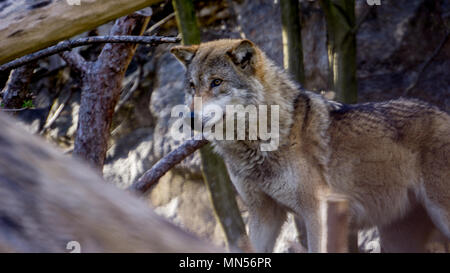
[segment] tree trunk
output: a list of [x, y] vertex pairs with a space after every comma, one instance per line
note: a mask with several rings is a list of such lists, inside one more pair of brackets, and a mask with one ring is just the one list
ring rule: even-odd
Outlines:
[[280, 3], [281, 7], [283, 48], [284, 63], [284, 67], [293, 77], [297, 82], [303, 85], [305, 80], [304, 72], [301, 27], [299, 15], [299, 4], [298, 0], [281, 0]]
[[199, 44], [201, 41], [200, 31], [198, 25], [194, 7], [192, 0], [172, 0], [172, 4], [175, 11], [176, 19], [178, 28], [180, 32], [182, 38], [182, 42], [184, 45]]
[[69, 5], [67, 0], [36, 1], [22, 0], [5, 0], [0, 2], [0, 65], [16, 58], [50, 46], [56, 43], [97, 27], [114, 19], [127, 15], [161, 1], [162, 0], [116, 0], [112, 1], [106, 0], [82, 0], [79, 6], [73, 5]]
[[355, 0], [321, 0], [321, 5], [324, 12], [327, 24], [328, 46], [328, 50], [329, 64], [331, 69], [333, 88], [336, 94], [336, 100], [346, 103], [357, 103], [357, 97], [356, 64], [356, 40], [355, 29], [356, 25], [355, 12]]
[[238, 205], [237, 207], [235, 192], [228, 174], [226, 166], [222, 159], [218, 155], [213, 152], [213, 147], [209, 144], [200, 150], [202, 162], [202, 173], [207, 186], [214, 209], [217, 220], [220, 222], [224, 232], [228, 248], [232, 251], [249, 251], [250, 248], [246, 233], [245, 225], [242, 219]]
[[0, 252], [71, 252], [70, 247], [76, 247], [71, 251], [92, 252], [219, 252], [223, 250], [201, 241], [155, 214], [145, 202], [129, 194], [102, 180], [100, 176], [85, 164], [67, 156], [63, 156], [61, 152], [38, 137], [31, 135], [17, 125], [17, 121], [0, 113], [0, 177]]
[[[209, 144], [200, 149], [202, 169], [204, 180], [209, 191], [216, 217], [224, 232], [227, 244], [230, 250], [244, 249], [248, 250], [249, 246], [244, 224], [238, 207], [236, 202], [235, 193], [230, 180], [225, 164], [221, 158], [212, 151], [212, 147]], [[200, 35], [194, 8], [192, 1], [176, 0], [172, 1], [175, 10], [178, 28], [181, 34], [183, 44], [187, 45], [192, 44], [198, 44], [201, 42]]]
[[331, 197], [324, 201], [325, 211], [323, 220], [325, 224], [326, 228], [324, 229], [326, 233], [322, 235], [325, 246], [324, 250], [328, 253], [347, 253], [349, 250], [349, 223], [350, 219], [349, 212], [349, 205], [347, 200], [343, 198], [337, 198]]
[[[87, 64], [85, 68], [82, 67], [83, 83], [78, 124], [73, 154], [82, 158], [101, 171], [105, 160], [112, 119], [115, 107], [119, 99], [122, 88], [122, 81], [126, 70], [137, 48], [137, 44], [106, 44], [96, 62]], [[149, 17], [134, 14], [129, 16], [118, 19], [112, 29], [110, 35], [141, 35], [144, 31], [149, 21]]]

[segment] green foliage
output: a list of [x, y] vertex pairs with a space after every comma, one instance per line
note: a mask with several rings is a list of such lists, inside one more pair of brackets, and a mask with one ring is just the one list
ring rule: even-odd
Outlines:
[[33, 108], [34, 106], [33, 102], [30, 98], [29, 100], [25, 100], [23, 101], [22, 108]]

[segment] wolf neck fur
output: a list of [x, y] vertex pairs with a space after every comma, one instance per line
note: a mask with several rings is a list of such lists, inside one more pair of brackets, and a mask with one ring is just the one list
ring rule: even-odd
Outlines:
[[[286, 73], [277, 67], [268, 59], [264, 58], [266, 64], [260, 66], [263, 70], [257, 72], [258, 87], [262, 90], [252, 90], [258, 94], [256, 97], [256, 104], [263, 105], [267, 105], [269, 110], [271, 105], [279, 105], [279, 125], [280, 142], [278, 150], [269, 152], [261, 151], [260, 146], [262, 142], [259, 140], [238, 140], [216, 141], [216, 151], [224, 157], [226, 161], [233, 162], [244, 169], [253, 168], [257, 165], [261, 165], [266, 161], [277, 158], [281, 150], [285, 149], [285, 147], [289, 142], [289, 138], [295, 117], [294, 116], [299, 99], [304, 99], [308, 96], [305, 91], [292, 81]], [[270, 129], [270, 118], [268, 124]]]

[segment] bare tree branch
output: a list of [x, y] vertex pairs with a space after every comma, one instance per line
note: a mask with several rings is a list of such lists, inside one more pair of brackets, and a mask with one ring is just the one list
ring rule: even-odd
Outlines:
[[360, 17], [358, 19], [355, 26], [351, 31], [352, 33], [356, 35], [361, 26], [365, 21], [370, 13], [372, 9], [374, 9], [375, 6], [373, 6], [367, 5], [367, 6]]
[[121, 94], [125, 94], [119, 101], [116, 106], [114, 110], [115, 113], [119, 111], [121, 108], [128, 100], [140, 86], [140, 80], [143, 76], [143, 70], [141, 66], [140, 66], [137, 68], [138, 72], [137, 74], [139, 75], [131, 87], [123, 90]]
[[415, 88], [419, 82], [421, 78], [423, 73], [428, 66], [431, 62], [440, 52], [450, 37], [450, 32], [449, 30], [443, 38], [441, 42], [432, 54], [426, 60], [421, 66], [419, 70], [415, 79], [410, 85], [403, 93], [403, 96], [408, 96], [411, 90]]
[[0, 109], [1, 112], [20, 112], [25, 110], [29, 108], [27, 107], [22, 107], [24, 108], [14, 109]]
[[160, 178], [177, 164], [197, 150], [201, 148], [206, 145], [209, 141], [205, 139], [200, 140], [189, 140], [184, 143], [176, 149], [158, 161], [151, 169], [147, 171], [131, 186], [130, 186], [129, 190], [138, 193], [145, 193], [153, 185], [157, 183]]
[[164, 43], [176, 43], [180, 41], [180, 38], [174, 37], [152, 36], [143, 36], [121, 35], [117, 35], [113, 36], [95, 36], [77, 39], [75, 40], [69, 40], [63, 41], [54, 46], [45, 49], [25, 56], [0, 66], [0, 71], [5, 71], [19, 67], [23, 65], [39, 59], [47, 57], [54, 54], [70, 50], [74, 48], [91, 44], [102, 43], [128, 43], [145, 44], [156, 45]]
[[170, 14], [158, 22], [152, 25], [145, 33], [145, 35], [149, 35], [155, 31], [157, 29], [169, 21], [173, 18], [175, 17], [175, 13], [172, 13]]
[[[122, 83], [125, 73], [137, 47], [137, 43], [124, 43], [122, 42], [145, 41], [149, 42], [162, 41], [166, 41], [165, 37], [154, 38], [157, 36], [149, 37], [136, 36], [143, 34], [150, 19], [148, 16], [144, 16], [137, 14], [133, 14], [117, 20], [112, 28], [108, 37], [116, 37], [117, 39], [108, 39], [119, 43], [107, 43], [94, 63], [90, 63], [84, 68], [81, 64], [76, 64], [84, 70], [82, 77], [82, 89], [78, 123], [74, 147], [73, 155], [84, 159], [101, 172], [103, 167], [110, 135], [110, 128], [115, 107], [119, 100], [122, 87]], [[81, 59], [74, 56], [69, 62], [73, 61], [77, 62]], [[137, 35], [135, 36], [122, 36], [124, 35]]]
[[60, 56], [67, 64], [69, 66], [73, 69], [83, 74], [87, 72], [88, 70], [88, 63], [81, 55], [76, 52], [72, 51], [68, 51], [70, 52], [63, 52], [59, 54]]
[[40, 132], [41, 135], [54, 124], [54, 123], [58, 118], [62, 112], [67, 103], [71, 98], [73, 93], [72, 90], [71, 90], [69, 94], [65, 97], [63, 101], [58, 107], [54, 114], [51, 118], [48, 118], [43, 128]]

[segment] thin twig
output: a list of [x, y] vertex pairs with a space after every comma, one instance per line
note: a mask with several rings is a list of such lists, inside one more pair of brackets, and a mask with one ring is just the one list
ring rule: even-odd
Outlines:
[[436, 56], [438, 55], [450, 37], [450, 31], [446, 33], [446, 34], [439, 45], [435, 50], [432, 55], [430, 55], [428, 59], [423, 63], [420, 69], [417, 74], [417, 76], [415, 79], [407, 89], [403, 92], [403, 96], [408, 96], [411, 90], [416, 87], [419, 82], [420, 78], [421, 80], [422, 75], [425, 70]]
[[368, 5], [364, 12], [357, 21], [353, 29], [351, 30], [353, 34], [356, 34], [358, 31], [361, 25], [364, 23], [371, 11], [374, 7], [375, 6], [372, 6]]
[[118, 112], [118, 111], [127, 101], [133, 94], [138, 88], [140, 85], [140, 79], [142, 78], [143, 70], [141, 66], [139, 66], [138, 69], [138, 76], [131, 87], [126, 93], [122, 99], [121, 98], [119, 102], [116, 106], [114, 112]]
[[64, 151], [63, 154], [66, 155], [71, 154], [73, 152], [74, 148], [72, 148], [74, 147], [70, 148]]
[[68, 52], [63, 52], [59, 54], [60, 56], [66, 63], [68, 65], [73, 69], [81, 73], [86, 73], [88, 69], [88, 63], [79, 53], [72, 51]]
[[23, 111], [29, 109], [28, 107], [22, 107], [24, 108], [16, 109], [4, 109], [0, 108], [0, 111], [5, 112], [18, 112]]
[[69, 95], [68, 95], [57, 109], [54, 114], [46, 123], [43, 128], [40, 132], [41, 136], [47, 129], [49, 129], [58, 118], [62, 112], [67, 103], [70, 99], [72, 96], [73, 92], [71, 90]]
[[152, 25], [144, 34], [145, 35], [149, 35], [153, 32], [158, 28], [160, 27], [169, 21], [173, 18], [175, 17], [175, 13], [172, 13], [170, 14], [158, 22]]
[[163, 43], [176, 43], [182, 40], [177, 37], [149, 36], [133, 36], [125, 35], [123, 36], [95, 36], [77, 39], [75, 40], [69, 40], [63, 41], [54, 46], [45, 49], [25, 56], [17, 59], [11, 62], [4, 64], [0, 66], [0, 72], [7, 71], [18, 67], [30, 62], [43, 58], [47, 57], [54, 54], [70, 50], [74, 48], [91, 44], [102, 43], [129, 43], [148, 44], [155, 45]]
[[138, 193], [145, 193], [153, 185], [157, 183], [160, 178], [177, 164], [197, 150], [206, 145], [209, 141], [205, 139], [200, 140], [189, 140], [184, 143], [176, 149], [161, 159], [149, 170], [144, 173], [129, 189], [130, 191]]

